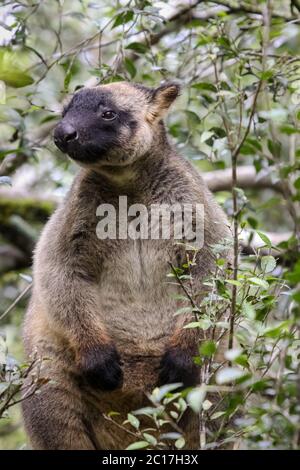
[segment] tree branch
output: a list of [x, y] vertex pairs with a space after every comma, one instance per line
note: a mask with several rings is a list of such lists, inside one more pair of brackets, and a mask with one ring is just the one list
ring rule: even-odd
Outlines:
[[[243, 189], [265, 189], [269, 188], [280, 192], [284, 191], [280, 182], [274, 183], [270, 176], [266, 175], [261, 177], [258, 177], [256, 170], [251, 164], [246, 166], [241, 166], [237, 167], [237, 186]], [[223, 191], [230, 191], [232, 184], [232, 173], [231, 168], [221, 170], [215, 170], [201, 174], [204, 180], [212, 192]]]
[[[222, 5], [227, 8], [227, 13], [238, 13], [236, 14], [242, 13], [255, 14], [263, 16], [263, 9], [254, 5], [241, 1], [237, 2], [232, 0], [218, 0], [212, 2], [218, 5]], [[300, 20], [300, 17], [296, 15], [292, 15], [288, 14], [283, 11], [274, 10], [270, 13], [272, 18], [280, 18], [286, 21]]]
[[58, 199], [52, 198], [46, 198], [40, 195], [32, 195], [27, 192], [2, 187], [0, 190], [0, 207], [1, 221], [7, 220], [10, 217], [17, 214], [27, 221], [33, 220], [42, 222], [46, 222], [54, 210], [58, 203]]
[[35, 230], [24, 220], [19, 216], [15, 215], [4, 221], [0, 221], [0, 232], [3, 237], [8, 240], [28, 256], [31, 256], [37, 239], [37, 234]]

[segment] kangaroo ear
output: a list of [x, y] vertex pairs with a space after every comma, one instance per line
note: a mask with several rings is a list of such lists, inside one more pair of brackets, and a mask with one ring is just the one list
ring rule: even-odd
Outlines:
[[180, 93], [181, 88], [179, 84], [175, 82], [168, 82], [164, 84], [153, 90], [153, 93], [150, 102], [148, 114], [148, 118], [150, 122], [160, 119], [166, 114], [170, 106]]

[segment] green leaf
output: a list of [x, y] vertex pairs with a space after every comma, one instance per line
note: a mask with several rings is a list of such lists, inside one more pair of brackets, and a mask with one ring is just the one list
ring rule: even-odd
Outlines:
[[209, 418], [212, 420], [214, 420], [220, 418], [220, 417], [225, 415], [226, 412], [224, 411], [221, 411], [213, 413], [211, 417]]
[[254, 147], [246, 143], [244, 143], [240, 149], [240, 153], [243, 155], [255, 155], [256, 153], [256, 149], [252, 148]]
[[200, 82], [192, 85], [192, 88], [196, 88], [194, 89], [199, 90], [208, 91], [217, 92], [217, 90], [216, 86], [209, 82]]
[[295, 292], [292, 296], [292, 297], [296, 302], [300, 303], [300, 291]]
[[268, 289], [269, 287], [269, 285], [267, 281], [263, 279], [256, 277], [252, 277], [248, 279], [250, 283], [258, 286], [263, 288], [264, 289]]
[[210, 400], [206, 399], [206, 401], [205, 399], [202, 405], [202, 407], [204, 411], [208, 411], [211, 407], [212, 406], [212, 402]]
[[201, 328], [201, 326], [200, 322], [192, 322], [188, 323], [188, 324], [184, 326], [184, 329]]
[[261, 72], [261, 73], [257, 75], [260, 76], [261, 80], [268, 80], [274, 76], [274, 70], [268, 70]]
[[125, 58], [124, 63], [125, 67], [129, 74], [130, 74], [131, 78], [134, 78], [136, 75], [137, 71], [135, 66], [133, 62], [133, 61], [128, 58]]
[[203, 402], [205, 398], [206, 394], [206, 387], [202, 385], [198, 387], [189, 392], [187, 396], [187, 401], [189, 405], [195, 413], [199, 413], [201, 411]]
[[210, 357], [215, 353], [217, 349], [216, 344], [215, 342], [211, 340], [208, 340], [200, 344], [199, 351], [200, 355]]
[[208, 131], [204, 131], [201, 135], [200, 139], [200, 143], [201, 141], [202, 143], [208, 141], [213, 135], [214, 137], [214, 132]]
[[233, 348], [226, 351], [225, 350], [224, 357], [229, 361], [233, 361], [238, 357], [240, 356], [241, 352], [242, 352], [240, 348]]
[[226, 49], [230, 49], [231, 47], [230, 41], [228, 37], [224, 36], [221, 36], [217, 38], [217, 44]]
[[238, 287], [242, 285], [240, 281], [235, 280], [231, 279], [225, 279], [225, 282], [232, 285], [238, 286]]
[[226, 137], [226, 131], [223, 129], [219, 127], [213, 126], [215, 127], [211, 127], [210, 130], [211, 131], [219, 138], [223, 138]]
[[276, 265], [276, 261], [274, 257], [272, 256], [263, 256], [261, 260], [261, 267], [264, 272], [269, 273], [267, 272], [271, 272], [275, 269]]
[[168, 432], [170, 433], [165, 433], [161, 434], [160, 439], [162, 440], [166, 439], [171, 440], [176, 440], [180, 438], [181, 436], [181, 434], [176, 432]]
[[178, 449], [182, 449], [185, 445], [185, 439], [182, 437], [180, 437], [180, 438], [176, 440], [175, 445], [176, 448]]
[[140, 422], [137, 417], [131, 414], [129, 412], [127, 416], [128, 421], [135, 429], [139, 429], [140, 423]]
[[53, 120], [58, 120], [58, 116], [54, 114], [49, 114], [51, 115], [45, 116], [42, 120], [41, 118], [40, 124], [41, 124], [52, 121]]
[[268, 139], [267, 143], [268, 149], [273, 156], [277, 158], [280, 157], [281, 149], [281, 143]]
[[234, 381], [242, 377], [245, 373], [244, 371], [238, 368], [234, 367], [227, 367], [218, 371], [216, 375], [216, 380], [217, 384], [221, 385], [224, 384]]
[[300, 177], [298, 177], [294, 182], [294, 186], [298, 191], [300, 188]]
[[65, 75], [64, 82], [64, 90], [67, 91], [68, 91], [70, 82], [72, 78], [72, 67], [69, 67], [69, 68], [66, 73]]
[[153, 436], [147, 433], [143, 433], [143, 437], [145, 438], [147, 442], [151, 444], [152, 446], [156, 446], [157, 444], [157, 439]]
[[243, 367], [244, 368], [248, 368], [249, 370], [249, 363], [248, 358], [246, 354], [242, 354], [233, 361], [237, 364]]
[[128, 450], [135, 450], [145, 448], [149, 446], [149, 442], [145, 441], [139, 441], [130, 445], [125, 449]]
[[151, 397], [154, 402], [160, 402], [163, 397], [170, 392], [177, 389], [181, 386], [182, 386], [182, 383], [176, 383], [172, 384], [167, 384], [160, 387], [155, 388], [152, 393]]
[[177, 404], [176, 404], [178, 409], [182, 412], [183, 412], [187, 409], [187, 405], [185, 401], [182, 397], [180, 397]]
[[263, 335], [265, 337], [273, 338], [273, 339], [281, 337], [284, 334], [289, 332], [289, 330], [291, 323], [289, 320], [285, 320], [287, 321], [284, 321], [280, 324], [274, 328], [270, 328], [265, 331]]
[[280, 127], [280, 131], [285, 134], [290, 135], [300, 133], [300, 130], [290, 125], [284, 125]]
[[212, 326], [212, 322], [208, 318], [204, 318], [196, 322], [192, 322], [188, 324], [183, 327], [185, 329], [196, 328], [200, 328], [204, 330], [206, 330]]
[[127, 11], [119, 13], [116, 17], [112, 27], [112, 29], [123, 24], [125, 24], [132, 20], [134, 16], [134, 12], [131, 10], [127, 10]]
[[195, 125], [195, 126], [201, 123], [201, 121], [199, 117], [194, 111], [186, 110], [185, 113], [186, 114], [188, 119], [190, 123], [190, 125]]
[[265, 244], [266, 245], [270, 248], [272, 247], [272, 243], [266, 234], [263, 233], [259, 231], [256, 232], [261, 239]]
[[250, 319], [248, 320], [254, 320], [256, 317], [255, 309], [253, 307], [249, 302], [245, 301], [244, 301], [242, 305], [242, 310], [246, 317]]
[[145, 54], [146, 53], [148, 49], [147, 45], [146, 45], [142, 43], [136, 42], [132, 42], [134, 43], [130, 43], [127, 47], [126, 45], [126, 49], [134, 50], [136, 52], [141, 54]]
[[247, 143], [253, 146], [256, 150], [261, 151], [262, 151], [262, 147], [261, 143], [257, 140], [253, 138], [248, 137], [246, 140]]
[[192, 308], [190, 307], [183, 307], [179, 308], [178, 311], [177, 309], [175, 313], [176, 317], [178, 315], [187, 313], [192, 311]]
[[115, 416], [119, 416], [121, 414], [118, 412], [114, 411], [110, 411], [108, 414], [109, 417]]
[[158, 408], [154, 407], [145, 407], [137, 410], [133, 411], [134, 415], [149, 415], [151, 416], [157, 414], [159, 412]]
[[22, 52], [17, 52], [12, 50], [8, 48], [0, 48], [0, 80], [6, 83], [6, 85], [17, 88], [22, 87], [28, 86], [34, 82], [33, 78], [25, 72], [28, 64], [28, 55]]
[[179, 414], [173, 410], [171, 410], [170, 413], [171, 417], [176, 420], [178, 419]]

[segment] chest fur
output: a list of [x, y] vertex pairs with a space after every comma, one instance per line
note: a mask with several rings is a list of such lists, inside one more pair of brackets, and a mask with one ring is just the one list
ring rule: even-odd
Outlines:
[[99, 315], [120, 349], [128, 347], [128, 342], [136, 353], [151, 353], [155, 350], [162, 349], [175, 321], [176, 303], [174, 296], [178, 289], [166, 275], [171, 271], [170, 263], [176, 264], [176, 253], [172, 241], [130, 240], [116, 247], [111, 246], [111, 250], [119, 250], [112, 256], [107, 258], [103, 263], [99, 284]]

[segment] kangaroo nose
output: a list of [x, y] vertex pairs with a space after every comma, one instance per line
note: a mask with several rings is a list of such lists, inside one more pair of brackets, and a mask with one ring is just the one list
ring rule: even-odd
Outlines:
[[76, 139], [77, 135], [77, 132], [73, 129], [74, 130], [69, 129], [64, 135], [64, 140], [68, 142], [69, 141]]
[[76, 129], [70, 123], [66, 122], [62, 122], [57, 125], [57, 126], [54, 132], [54, 141], [60, 150], [65, 151], [66, 149], [66, 144], [71, 141], [76, 140], [78, 136]]

